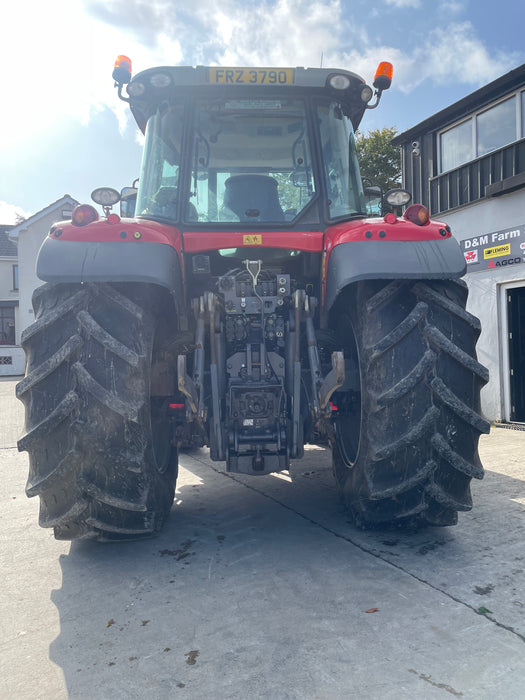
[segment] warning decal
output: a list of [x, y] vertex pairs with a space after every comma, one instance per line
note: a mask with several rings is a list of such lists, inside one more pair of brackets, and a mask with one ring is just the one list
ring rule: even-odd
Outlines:
[[243, 245], [262, 245], [262, 236], [259, 234], [246, 234], [248, 235], [243, 235]]

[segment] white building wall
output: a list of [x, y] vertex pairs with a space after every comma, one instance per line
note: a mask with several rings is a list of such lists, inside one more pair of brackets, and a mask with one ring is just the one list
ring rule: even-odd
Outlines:
[[[19, 347], [11, 345], [0, 345], [0, 376], [13, 375], [20, 375], [24, 374], [25, 368], [25, 359], [23, 350]], [[19, 297], [19, 292], [13, 288], [13, 265], [17, 265], [17, 259], [10, 257], [0, 258], [0, 301], [17, 301]], [[19, 310], [15, 306], [15, 330], [17, 327], [19, 315]]]
[[20, 376], [25, 374], [25, 353], [21, 347], [9, 346], [0, 346], [0, 358], [7, 357], [11, 358], [11, 363], [9, 364], [0, 363], [0, 376]]
[[[522, 282], [525, 287], [525, 255], [523, 255], [521, 264], [479, 272], [468, 272], [465, 279], [469, 287], [469, 297], [467, 309], [481, 320], [482, 330], [477, 346], [478, 360], [490, 370], [490, 380], [481, 392], [482, 410], [487, 419], [493, 421], [510, 420], [510, 416], [506, 415], [505, 406], [508, 402], [508, 339], [506, 333], [506, 321], [502, 316], [506, 305], [501, 303], [505, 296], [504, 289], [505, 284]], [[442, 218], [451, 226], [454, 236], [460, 241], [474, 236], [488, 234], [525, 225], [525, 191], [519, 190], [503, 196], [485, 199], [479, 202], [448, 213]]]
[[0, 259], [0, 300], [5, 301], [18, 299], [18, 290], [13, 290], [13, 265], [17, 265], [17, 259], [5, 257]]
[[[19, 304], [15, 311], [15, 338], [16, 346], [0, 346], [0, 358], [10, 359], [10, 365], [0, 360], [0, 375], [22, 375], [25, 371], [25, 354], [20, 346], [22, 331], [34, 321], [34, 316], [32, 308], [32, 295], [35, 288], [44, 283], [36, 277], [36, 259], [41, 245], [53, 224], [67, 217], [77, 202], [67, 194], [50, 206], [14, 227], [9, 231], [9, 237], [18, 246], [18, 261], [14, 259], [0, 258], [0, 300], [6, 301], [19, 299]], [[18, 262], [19, 270], [18, 291], [12, 289], [13, 285], [12, 265]]]
[[21, 229], [18, 236], [19, 284], [19, 321], [17, 331], [17, 341], [19, 345], [21, 333], [35, 320], [32, 306], [32, 295], [35, 289], [44, 283], [36, 276], [36, 263], [38, 252], [52, 225], [62, 218], [61, 214], [62, 206], [39, 219], [25, 229]]

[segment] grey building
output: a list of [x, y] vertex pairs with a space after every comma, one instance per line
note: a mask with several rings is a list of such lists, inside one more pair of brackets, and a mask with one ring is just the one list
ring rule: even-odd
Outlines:
[[402, 155], [403, 186], [413, 193], [413, 201], [427, 205], [433, 218], [448, 223], [463, 249], [467, 263], [466, 279], [470, 292], [468, 309], [482, 320], [482, 331], [478, 345], [478, 358], [490, 369], [490, 380], [482, 393], [482, 409], [489, 420], [525, 423], [525, 63], [423, 121], [396, 137], [394, 143], [400, 146]]
[[22, 374], [24, 366], [22, 349], [17, 346], [16, 331], [19, 315], [19, 281], [18, 252], [16, 247], [9, 238], [8, 235], [13, 226], [9, 225], [0, 225], [0, 375], [13, 374]]
[[0, 225], [0, 375], [23, 375], [25, 370], [25, 356], [21, 344], [22, 331], [34, 321], [34, 316], [31, 300], [33, 292], [43, 282], [36, 277], [36, 260], [38, 251], [52, 224], [57, 221], [71, 218], [71, 211], [79, 203], [68, 195], [64, 196], [33, 215], [15, 225]]

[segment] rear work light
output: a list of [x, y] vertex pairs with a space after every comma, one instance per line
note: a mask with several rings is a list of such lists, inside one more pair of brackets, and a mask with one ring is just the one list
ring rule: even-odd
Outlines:
[[100, 187], [91, 192], [91, 197], [95, 203], [105, 207], [107, 206], [111, 207], [112, 206], [120, 201], [120, 193], [116, 190], [112, 188], [106, 187]]
[[85, 226], [99, 219], [99, 216], [96, 210], [93, 206], [86, 204], [82, 205], [79, 205], [73, 209], [71, 220], [73, 225], [81, 227], [81, 226]]
[[366, 85], [362, 87], [360, 95], [362, 102], [367, 103], [372, 99], [373, 95], [373, 91], [371, 87], [367, 85]]
[[145, 91], [145, 87], [143, 83], [137, 82], [134, 81], [127, 86], [127, 93], [132, 97], [140, 97]]
[[393, 188], [395, 189], [388, 190], [385, 195], [385, 199], [390, 206], [395, 207], [405, 206], [410, 201], [411, 197], [410, 193], [406, 190], [399, 188]]
[[164, 73], [154, 73], [150, 78], [150, 83], [153, 87], [158, 88], [163, 88], [169, 86], [171, 83], [171, 78], [168, 74]]
[[348, 88], [350, 84], [350, 79], [346, 76], [341, 74], [337, 74], [332, 76], [329, 81], [331, 87], [338, 90], [344, 90]]
[[404, 218], [420, 226], [426, 225], [429, 221], [430, 217], [429, 211], [424, 205], [418, 204], [414, 204], [407, 208], [404, 214]]

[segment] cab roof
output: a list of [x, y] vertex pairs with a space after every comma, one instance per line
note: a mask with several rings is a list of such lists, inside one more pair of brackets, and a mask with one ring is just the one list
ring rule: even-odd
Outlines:
[[[310, 91], [315, 93], [333, 95], [342, 105], [345, 112], [352, 122], [355, 130], [359, 124], [367, 105], [360, 98], [361, 90], [365, 83], [363, 78], [352, 72], [338, 69], [297, 67], [293, 68], [272, 67], [172, 66], [162, 66], [145, 70], [134, 76], [127, 87], [131, 110], [140, 129], [144, 131], [149, 117], [154, 114], [162, 103], [169, 102], [176, 97], [198, 90], [200, 95], [206, 94], [206, 90], [215, 96], [223, 92], [225, 88], [242, 92], [249, 90], [260, 90], [262, 94], [270, 91], [285, 92], [290, 95], [297, 91]], [[349, 84], [343, 89], [335, 89], [329, 82], [336, 76], [343, 76]]]

